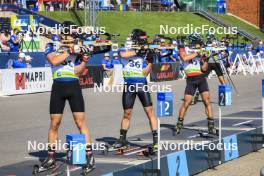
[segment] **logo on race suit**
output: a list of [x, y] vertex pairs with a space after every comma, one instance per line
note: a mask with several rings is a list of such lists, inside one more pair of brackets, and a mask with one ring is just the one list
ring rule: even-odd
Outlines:
[[15, 80], [16, 90], [18, 90], [22, 89], [22, 90], [34, 88], [44, 88], [45, 86], [45, 72], [23, 72], [21, 73], [15, 73]]

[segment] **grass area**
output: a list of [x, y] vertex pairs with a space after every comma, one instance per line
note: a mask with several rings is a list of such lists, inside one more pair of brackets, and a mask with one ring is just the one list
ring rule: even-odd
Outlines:
[[259, 38], [264, 39], [264, 33], [262, 32], [257, 28], [253, 26], [246, 23], [247, 22], [242, 21], [235, 17], [228, 15], [223, 15], [213, 14], [217, 17], [221, 19], [225, 22], [232, 25], [233, 26], [241, 28], [250, 33], [254, 35]]
[[[160, 25], [167, 25], [170, 27], [183, 27], [187, 26], [187, 24], [200, 27], [205, 24], [214, 27], [218, 27], [214, 23], [210, 22], [203, 18], [197, 15], [191, 13], [183, 12], [99, 12], [97, 18], [98, 26], [106, 27], [106, 31], [112, 33], [117, 33], [121, 34], [120, 39], [123, 41], [133, 28], [139, 28], [143, 29], [147, 32], [149, 36], [154, 36], [154, 34], [160, 34]], [[76, 19], [76, 17], [73, 12], [42, 12], [42, 14], [46, 16], [57, 20], [61, 22], [66, 21], [72, 21], [80, 25]], [[76, 13], [80, 18], [82, 23], [84, 23], [84, 12], [80, 11]], [[175, 37], [178, 35], [166, 35], [171, 37]], [[179, 34], [182, 35], [182, 33]]]
[[[132, 29], [136, 28], [140, 28], [147, 31], [148, 35], [152, 37], [156, 34], [160, 34], [160, 25], [172, 27], [185, 27], [189, 24], [195, 27], [200, 27], [203, 25], [208, 25], [212, 27], [219, 27], [213, 23], [198, 15], [192, 13], [184, 12], [121, 12], [117, 11], [111, 12], [99, 12], [97, 18], [97, 26], [105, 27], [107, 32], [112, 33], [117, 33], [121, 35], [118, 39], [122, 41], [126, 39], [126, 36], [130, 33]], [[41, 14], [61, 22], [66, 21], [74, 21], [77, 25], [81, 25], [85, 23], [85, 15], [83, 11], [71, 12], [61, 12], [58, 11], [54, 12], [41, 12]], [[264, 33], [252, 26], [231, 16], [225, 15], [215, 15], [220, 18], [226, 22], [231, 24], [234, 26], [240, 27], [245, 30], [255, 35], [259, 38], [264, 38]], [[167, 35], [165, 36], [176, 37], [176, 33], [175, 35]], [[215, 35], [219, 38], [223, 36], [220, 35]], [[183, 34], [181, 31], [179, 35]]]

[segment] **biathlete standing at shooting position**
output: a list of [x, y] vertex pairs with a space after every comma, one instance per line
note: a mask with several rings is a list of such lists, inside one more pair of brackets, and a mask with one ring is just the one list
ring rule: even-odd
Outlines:
[[[120, 138], [111, 146], [115, 149], [125, 149], [128, 147], [128, 143], [126, 139], [127, 132], [130, 126], [130, 121], [132, 117], [132, 112], [134, 103], [137, 96], [140, 100], [145, 112], [149, 120], [149, 123], [152, 131], [153, 139], [153, 143], [152, 147], [153, 151], [157, 151], [158, 147], [158, 139], [157, 126], [158, 128], [157, 119], [154, 113], [151, 96], [149, 91], [144, 89], [145, 86], [147, 86], [147, 81], [146, 77], [151, 72], [153, 59], [153, 55], [152, 51], [141, 50], [141, 49], [137, 50], [132, 48], [126, 48], [120, 51], [121, 63], [123, 66], [123, 74], [125, 82], [122, 98], [122, 101], [124, 112], [123, 118], [121, 124], [120, 134]], [[147, 39], [146, 32], [140, 29], [134, 29], [131, 34], [130, 40], [131, 40], [133, 44], [141, 46], [147, 44]]]
[[206, 48], [210, 51], [211, 51], [212, 57], [210, 57], [208, 64], [208, 69], [205, 74], [207, 78], [213, 69], [216, 73], [218, 77], [220, 84], [223, 85], [225, 84], [224, 74], [222, 69], [223, 69], [220, 62], [222, 62], [221, 59], [227, 59], [228, 55], [229, 57], [228, 51], [225, 50], [227, 49], [220, 51], [216, 51], [220, 48], [217, 45], [216, 41], [212, 41], [211, 47]]
[[216, 135], [218, 131], [215, 129], [214, 122], [212, 106], [210, 102], [210, 96], [208, 84], [204, 74], [208, 68], [208, 60], [209, 58], [208, 53], [201, 50], [203, 44], [203, 40], [199, 34], [191, 34], [187, 37], [191, 45], [189, 47], [179, 46], [180, 57], [183, 62], [183, 66], [187, 77], [187, 83], [184, 95], [184, 101], [180, 109], [177, 123], [175, 128], [176, 134], [179, 134], [183, 127], [183, 123], [187, 110], [190, 105], [192, 101], [193, 96], [197, 88], [201, 95], [204, 104], [208, 122], [208, 133]]
[[83, 97], [81, 89], [79, 84], [79, 80], [78, 76], [82, 74], [86, 67], [86, 64], [89, 58], [89, 50], [85, 47], [80, 47], [76, 45], [73, 47], [66, 48], [68, 47], [61, 48], [57, 51], [55, 51], [53, 43], [48, 43], [46, 47], [45, 52], [47, 56], [47, 60], [51, 63], [51, 67], [54, 81], [52, 87], [50, 101], [50, 126], [48, 134], [48, 157], [42, 162], [41, 167], [48, 170], [56, 165], [55, 157], [56, 143], [58, 140], [58, 131], [62, 118], [66, 100], [68, 100], [73, 116], [75, 122], [80, 132], [85, 135], [86, 139], [86, 152], [87, 164], [83, 168], [83, 173], [87, 173], [95, 168], [95, 162], [94, 157], [92, 151], [91, 142], [91, 138], [90, 133], [86, 124], [85, 115], [85, 106]]

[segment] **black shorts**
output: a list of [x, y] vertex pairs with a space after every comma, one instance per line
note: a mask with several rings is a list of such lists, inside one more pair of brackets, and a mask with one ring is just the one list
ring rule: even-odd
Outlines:
[[70, 107], [72, 112], [85, 112], [84, 100], [83, 98], [82, 91], [79, 84], [79, 83], [78, 79], [77, 81], [54, 81], [52, 88], [50, 100], [50, 114], [63, 114], [64, 109], [66, 100], [68, 100]]
[[208, 84], [206, 79], [203, 74], [203, 76], [188, 77], [186, 81], [187, 83], [185, 91], [185, 95], [191, 95], [193, 96], [196, 91], [197, 88], [201, 94], [202, 93], [208, 91], [209, 91], [209, 89]]
[[123, 93], [122, 98], [123, 109], [131, 109], [133, 108], [136, 97], [137, 95], [140, 100], [143, 106], [143, 107], [147, 107], [152, 106], [152, 101], [150, 93], [145, 89], [145, 91], [143, 87], [145, 87], [146, 89], [147, 84], [138, 84], [139, 89], [136, 89], [136, 85], [134, 84], [128, 85], [130, 84], [125, 84]]
[[211, 72], [213, 69], [215, 71], [218, 77], [221, 76], [223, 76], [223, 73], [220, 63], [208, 63], [208, 69], [205, 73], [206, 77], [208, 77], [208, 76]]

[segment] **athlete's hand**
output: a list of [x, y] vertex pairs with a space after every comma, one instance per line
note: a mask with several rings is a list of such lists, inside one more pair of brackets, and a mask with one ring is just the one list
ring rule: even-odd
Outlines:
[[154, 58], [153, 60], [154, 55], [154, 51], [150, 50], [147, 52], [146, 61], [147, 59], [148, 63], [153, 63], [153, 62]]
[[86, 54], [90, 53], [89, 52], [89, 49], [85, 46], [81, 46], [80, 49], [81, 53]]

